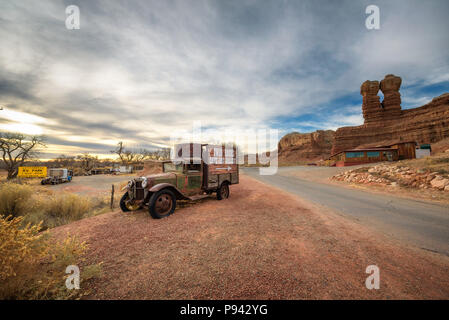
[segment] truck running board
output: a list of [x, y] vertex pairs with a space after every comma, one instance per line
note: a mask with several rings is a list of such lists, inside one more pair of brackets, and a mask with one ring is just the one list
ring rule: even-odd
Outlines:
[[188, 198], [193, 201], [198, 200], [209, 197], [211, 196], [207, 194], [203, 194], [201, 195], [197, 195], [189, 197]]

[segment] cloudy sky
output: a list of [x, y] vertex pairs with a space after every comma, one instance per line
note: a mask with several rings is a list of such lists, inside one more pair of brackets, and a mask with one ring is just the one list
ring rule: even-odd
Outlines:
[[[449, 90], [449, 1], [298, 1], [163, 0], [151, 1], [43, 1], [1, 0], [0, 5], [0, 103], [0, 130], [46, 135], [48, 145], [45, 157], [86, 152], [106, 155], [120, 139], [133, 148], [166, 146], [175, 130], [191, 130], [194, 121], [200, 121], [203, 128], [212, 132], [229, 129], [236, 134], [248, 129], [278, 128], [280, 135], [293, 131], [308, 132], [318, 129], [335, 129], [341, 126], [362, 124], [360, 86], [364, 80], [379, 80], [391, 72], [404, 78], [401, 91], [404, 108], [416, 107]], [[380, 7], [380, 30], [368, 30], [365, 26], [365, 9], [370, 3]], [[80, 7], [80, 30], [67, 30], [65, 8], [71, 4]]]

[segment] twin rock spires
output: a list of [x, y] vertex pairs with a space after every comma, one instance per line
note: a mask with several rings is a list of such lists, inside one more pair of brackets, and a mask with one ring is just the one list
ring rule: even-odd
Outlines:
[[[374, 122], [378, 122], [387, 119], [393, 119], [399, 117], [401, 114], [401, 97], [399, 91], [402, 80], [401, 78], [392, 74], [388, 74], [382, 81], [371, 81], [368, 80], [363, 83], [361, 87], [361, 94], [363, 97], [362, 107], [365, 124], [369, 124]], [[380, 89], [384, 95], [384, 99], [381, 104], [378, 94], [379, 90]]]

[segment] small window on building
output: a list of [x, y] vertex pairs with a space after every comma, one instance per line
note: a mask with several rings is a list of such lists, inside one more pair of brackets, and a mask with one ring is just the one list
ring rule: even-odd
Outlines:
[[346, 152], [346, 157], [349, 158], [363, 158], [364, 156], [364, 152]]
[[371, 152], [367, 152], [367, 157], [378, 157], [380, 156], [380, 152], [376, 151], [373, 152], [372, 150]]

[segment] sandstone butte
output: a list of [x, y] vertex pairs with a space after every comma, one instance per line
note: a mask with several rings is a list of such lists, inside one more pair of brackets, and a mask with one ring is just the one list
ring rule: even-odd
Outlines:
[[[445, 93], [423, 106], [411, 109], [402, 110], [401, 103], [401, 96], [399, 91], [402, 81], [400, 77], [390, 74], [381, 81], [366, 81], [361, 85], [362, 105], [364, 124], [359, 126], [338, 128], [336, 132], [329, 130], [320, 130], [310, 133], [290, 133], [281, 138], [278, 145], [278, 149], [280, 161], [291, 162], [302, 160], [315, 160], [324, 159], [337, 152], [358, 147], [370, 147], [387, 144], [399, 141], [415, 141], [420, 144], [427, 143], [434, 143], [449, 137], [449, 93]], [[384, 95], [384, 99], [381, 103], [378, 93], [380, 89]]]
[[[399, 92], [402, 80], [397, 76], [389, 74], [380, 83], [377, 81], [365, 81], [361, 87], [361, 94], [363, 98], [362, 107], [364, 121], [363, 125], [352, 127], [345, 127], [339, 128], [336, 132], [332, 150], [332, 154], [336, 153], [343, 150], [362, 146], [365, 147], [387, 144], [398, 141], [415, 141], [420, 144], [427, 143], [435, 143], [445, 138], [449, 137], [449, 93], [445, 93], [423, 106], [411, 109], [402, 110], [401, 105], [401, 96]], [[384, 95], [384, 99], [381, 104], [378, 94], [380, 89]]]
[[287, 162], [294, 162], [300, 160], [317, 160], [329, 157], [330, 155], [333, 144], [335, 132], [332, 130], [319, 130], [311, 133], [300, 133], [296, 132], [290, 133], [281, 138], [278, 144], [278, 153], [280, 161]]

